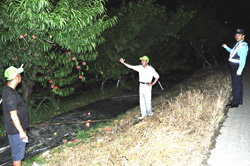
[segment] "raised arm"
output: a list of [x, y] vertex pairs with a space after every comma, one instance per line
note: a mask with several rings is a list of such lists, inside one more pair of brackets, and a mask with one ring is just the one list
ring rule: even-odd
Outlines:
[[230, 54], [231, 52], [231, 50], [233, 50], [226, 45], [227, 44], [222, 44], [222, 47], [226, 49]]
[[120, 62], [126, 66], [127, 67], [131, 69], [133, 69], [134, 66], [133, 66], [124, 62], [126, 61], [122, 58], [120, 58]]

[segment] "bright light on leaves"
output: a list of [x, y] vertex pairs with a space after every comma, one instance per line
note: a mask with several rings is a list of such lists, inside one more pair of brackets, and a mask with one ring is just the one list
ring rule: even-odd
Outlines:
[[[29, 98], [25, 95], [32, 91], [35, 82], [39, 82], [44, 86], [51, 86], [49, 82], [52, 78], [54, 86], [57, 86], [57, 89], [53, 88], [52, 90], [56, 95], [65, 96], [72, 94], [74, 90], [70, 85], [79, 79], [79, 75], [88, 69], [88, 61], [92, 61], [96, 59], [97, 53], [95, 50], [96, 46], [104, 42], [102, 33], [109, 28], [116, 24], [116, 17], [110, 18], [105, 14], [104, 0], [93, 0], [89, 1], [75, 0], [54, 1], [44, 0], [8, 0], [0, 4], [0, 48], [2, 51], [0, 61], [1, 71], [0, 77], [3, 78], [4, 69], [12, 65], [18, 67], [24, 63], [24, 72], [22, 84], [23, 91], [23, 95]], [[84, 81], [86, 77], [82, 77], [80, 81]], [[75, 66], [80, 66], [79, 71]], [[71, 59], [75, 56], [75, 60]]]

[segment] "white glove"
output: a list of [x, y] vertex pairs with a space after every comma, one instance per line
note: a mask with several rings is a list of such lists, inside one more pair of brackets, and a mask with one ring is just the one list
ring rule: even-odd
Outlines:
[[226, 44], [222, 44], [222, 48], [223, 47], [226, 49], [228, 46]]
[[242, 70], [238, 69], [236, 74], [239, 75], [243, 74], [242, 73]]

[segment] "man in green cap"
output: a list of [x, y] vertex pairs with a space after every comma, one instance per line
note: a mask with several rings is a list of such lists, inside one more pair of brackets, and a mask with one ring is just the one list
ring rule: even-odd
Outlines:
[[21, 82], [21, 77], [20, 73], [24, 72], [22, 67], [18, 68], [12, 66], [6, 69], [4, 74], [7, 81], [7, 85], [3, 87], [2, 94], [2, 103], [4, 119], [5, 127], [6, 132], [8, 136], [12, 154], [13, 161], [13, 165], [16, 166], [21, 166], [22, 164], [21, 162], [24, 157], [26, 144], [28, 142], [28, 138], [26, 134], [26, 130], [27, 130], [29, 126], [27, 110], [26, 106], [23, 101], [22, 99], [16, 90], [16, 86]]
[[[151, 116], [153, 115], [151, 103], [152, 93], [152, 86], [157, 82], [160, 77], [153, 67], [148, 65], [149, 59], [148, 57], [144, 55], [143, 57], [140, 57], [141, 63], [141, 65], [139, 65], [133, 66], [124, 62], [125, 60], [122, 58], [120, 58], [120, 62], [125, 65], [125, 66], [138, 72], [139, 72], [139, 82], [140, 84], [139, 89], [140, 101], [141, 117], [139, 117], [139, 119], [143, 119], [144, 118], [148, 115]], [[153, 77], [155, 78], [153, 82], [152, 81]]]

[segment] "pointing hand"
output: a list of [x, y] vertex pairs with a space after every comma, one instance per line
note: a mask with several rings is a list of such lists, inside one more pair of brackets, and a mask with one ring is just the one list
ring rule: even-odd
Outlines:
[[120, 58], [120, 62], [123, 64], [125, 60], [122, 58]]
[[222, 44], [222, 47], [226, 49], [228, 46], [226, 44]]

